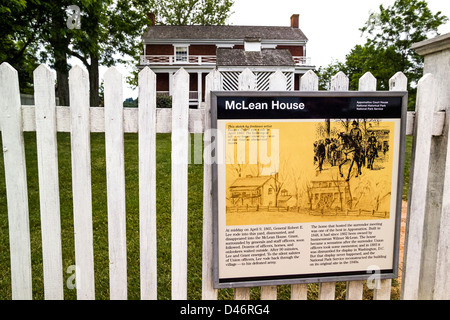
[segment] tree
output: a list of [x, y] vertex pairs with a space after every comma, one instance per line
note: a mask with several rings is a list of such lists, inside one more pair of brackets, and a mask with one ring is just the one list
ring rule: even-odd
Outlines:
[[386, 8], [381, 4], [378, 13], [371, 13], [368, 20], [360, 30], [368, 37], [368, 43], [377, 49], [386, 48], [392, 48], [400, 59], [399, 64], [400, 69], [408, 78], [411, 82], [416, 83], [422, 75], [423, 67], [423, 58], [416, 53], [411, 47], [413, 43], [419, 42], [438, 35], [438, 28], [447, 22], [448, 18], [440, 12], [433, 14], [424, 0], [396, 0], [394, 4]]
[[81, 20], [81, 28], [71, 30], [72, 34], [71, 46], [67, 48], [68, 54], [77, 58], [84, 64], [87, 69], [89, 74], [90, 92], [90, 106], [97, 106], [100, 104], [99, 91], [100, 87], [99, 80], [99, 65], [111, 66], [117, 63], [129, 63], [128, 58], [139, 55], [141, 47], [140, 42], [140, 38], [149, 21], [146, 13], [148, 9], [148, 1], [140, 0], [129, 1], [121, 0], [107, 0], [91, 1], [85, 0], [80, 2]]
[[[37, 66], [37, 61], [48, 63], [57, 73], [57, 95], [61, 105], [69, 105], [68, 78], [69, 67], [68, 58], [72, 56], [79, 58], [88, 69], [90, 84], [90, 103], [94, 106], [99, 106], [99, 65], [109, 66], [126, 61], [126, 57], [133, 57], [140, 54], [140, 38], [149, 21], [146, 14], [149, 9], [147, 0], [60, 0], [50, 1], [28, 0], [13, 0], [7, 5], [0, 5], [0, 12], [4, 12], [7, 18], [0, 21], [0, 43], [5, 44], [0, 50], [0, 58], [4, 61], [13, 61], [31, 54], [35, 57], [33, 67]], [[69, 28], [67, 21], [72, 13], [67, 10], [72, 4], [80, 7], [81, 19], [81, 28]], [[29, 79], [32, 72], [22, 64], [13, 64], [20, 73], [25, 69]]]
[[[29, 94], [33, 92], [33, 71], [38, 65], [38, 60], [36, 57], [36, 48], [32, 46], [37, 38], [37, 33], [32, 31], [36, 29], [41, 25], [43, 18], [39, 11], [28, 5], [26, 0], [10, 0], [9, 2], [0, 2], [0, 12], [2, 19], [0, 19], [0, 63], [7, 62], [15, 68], [18, 72], [21, 92]], [[34, 4], [34, 1], [27, 2]]]
[[332, 76], [331, 72], [343, 71], [349, 77], [351, 90], [357, 90], [359, 78], [365, 73], [369, 71], [377, 78], [377, 90], [385, 90], [389, 89], [389, 79], [398, 71], [404, 72], [409, 81], [409, 107], [413, 108], [415, 104], [416, 84], [423, 75], [423, 58], [411, 49], [412, 44], [437, 35], [439, 26], [448, 21], [447, 17], [438, 12], [433, 14], [427, 5], [426, 1], [420, 0], [396, 0], [393, 5], [386, 8], [381, 4], [379, 13], [371, 13], [365, 25], [360, 29], [367, 42], [363, 45], [357, 45], [346, 55], [345, 62], [334, 62], [324, 68], [318, 69], [321, 79], [320, 85], [325, 89]]
[[[32, 88], [32, 72], [39, 62], [46, 62], [57, 71], [57, 94], [61, 105], [68, 105], [68, 73], [69, 69], [68, 58], [73, 57], [79, 58], [88, 70], [90, 83], [90, 106], [99, 106], [99, 65], [109, 66], [119, 63], [136, 64], [136, 60], [132, 60], [140, 55], [142, 47], [141, 36], [150, 22], [147, 16], [148, 12], [160, 12], [161, 22], [175, 24], [224, 24], [234, 0], [172, 0], [168, 1], [152, 0], [61, 0], [50, 1], [29, 0], [13, 0], [0, 4], [1, 19], [0, 24], [0, 62], [9, 61], [18, 70], [28, 88]], [[72, 5], [79, 6], [81, 15], [81, 28], [69, 28], [67, 22], [71, 14], [67, 9]]]
[[164, 25], [224, 25], [229, 17], [231, 8], [234, 3], [234, 0], [150, 0], [150, 6], [157, 17], [157, 23]]
[[402, 70], [401, 55], [397, 52], [393, 46], [387, 47], [377, 47], [369, 42], [364, 45], [356, 45], [346, 57], [345, 66], [345, 70], [349, 77], [349, 86], [351, 90], [358, 90], [359, 80], [366, 72], [370, 71], [377, 80], [377, 90], [389, 90], [389, 79], [395, 74], [394, 70]]

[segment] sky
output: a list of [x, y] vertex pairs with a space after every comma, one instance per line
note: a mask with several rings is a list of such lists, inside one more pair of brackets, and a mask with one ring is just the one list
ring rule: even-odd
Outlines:
[[[317, 67], [326, 66], [334, 60], [344, 61], [345, 57], [355, 45], [365, 43], [365, 38], [361, 37], [360, 29], [368, 19], [370, 12], [378, 12], [381, 4], [386, 7], [394, 4], [395, 0], [236, 0], [232, 9], [233, 13], [229, 20], [230, 24], [237, 25], [258, 25], [281, 26], [290, 26], [290, 18], [292, 14], [299, 14], [299, 26], [308, 39], [306, 55], [312, 59], [312, 64]], [[450, 18], [450, 0], [428, 0], [428, 6], [433, 13], [440, 11]], [[450, 32], [450, 21], [438, 31], [442, 34]]]
[[[354, 46], [365, 42], [365, 38], [361, 37], [360, 29], [368, 19], [370, 12], [378, 12], [381, 4], [386, 7], [392, 5], [396, 0], [235, 0], [230, 18], [228, 22], [233, 25], [280, 26], [290, 26], [290, 18], [292, 14], [299, 14], [299, 26], [309, 40], [307, 44], [306, 55], [311, 58], [311, 63], [317, 67], [326, 66], [335, 60], [342, 61]], [[450, 18], [450, 0], [428, 0], [428, 6], [434, 14], [439, 11]], [[137, 98], [137, 90], [132, 90], [125, 85], [124, 92], [124, 99], [128, 97]], [[450, 21], [439, 29], [440, 34], [450, 33]], [[119, 67], [124, 76], [128, 76], [128, 70]], [[101, 77], [107, 68], [100, 68]]]

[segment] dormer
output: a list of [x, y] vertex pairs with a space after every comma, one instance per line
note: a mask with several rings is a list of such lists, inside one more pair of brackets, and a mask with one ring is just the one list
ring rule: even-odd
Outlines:
[[253, 37], [245, 37], [244, 40], [244, 50], [248, 52], [260, 52], [261, 50], [261, 38]]

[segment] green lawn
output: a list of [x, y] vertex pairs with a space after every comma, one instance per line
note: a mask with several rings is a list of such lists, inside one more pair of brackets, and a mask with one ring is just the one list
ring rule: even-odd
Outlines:
[[[92, 133], [91, 138], [93, 221], [96, 299], [109, 299], [108, 246], [106, 201], [106, 181], [104, 133]], [[171, 299], [170, 267], [171, 263], [170, 200], [170, 162], [171, 134], [157, 134], [157, 216], [158, 266], [158, 300]], [[138, 162], [138, 134], [125, 134], [126, 205], [127, 213], [128, 279], [128, 299], [140, 299], [139, 276], [139, 235]], [[201, 299], [202, 215], [203, 164], [189, 164], [188, 225], [188, 299]], [[36, 137], [35, 133], [26, 132], [25, 137], [29, 200], [33, 288], [33, 299], [44, 299], [42, 257], [37, 166]], [[69, 133], [58, 133], [58, 143], [61, 213], [63, 267], [64, 284], [72, 274], [66, 272], [69, 267], [75, 264], [72, 203], [70, 139]], [[4, 177], [3, 158], [1, 153], [0, 158], [0, 300], [11, 300], [11, 291], [8, 222], [6, 204], [6, 193]], [[407, 149], [404, 194], [405, 198], [409, 179], [409, 163], [412, 137], [407, 137]], [[291, 286], [280, 286], [278, 292], [279, 299], [289, 299]], [[338, 283], [336, 294], [338, 299], [345, 299], [345, 283]], [[232, 299], [233, 290], [220, 290], [219, 299]], [[65, 299], [76, 299], [76, 292], [66, 287], [64, 293]], [[308, 298], [313, 299], [317, 298], [317, 284], [311, 284]], [[253, 288], [251, 292], [252, 299], [259, 299], [259, 288]], [[367, 290], [365, 298], [371, 298], [371, 292]]]

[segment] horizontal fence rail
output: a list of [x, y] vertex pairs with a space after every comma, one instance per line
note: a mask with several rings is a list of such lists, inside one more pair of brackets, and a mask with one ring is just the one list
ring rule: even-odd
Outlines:
[[[34, 72], [36, 106], [21, 106], [17, 71], [5, 62], [0, 67], [0, 127], [2, 135], [9, 225], [12, 295], [13, 299], [32, 299], [29, 214], [23, 132], [32, 131], [37, 132], [38, 163], [45, 299], [63, 299], [63, 280], [61, 262], [61, 234], [59, 222], [58, 177], [56, 143], [56, 132], [70, 132], [71, 144], [75, 254], [77, 268], [84, 271], [77, 279], [77, 299], [95, 299], [93, 244], [90, 137], [90, 132], [105, 132], [106, 161], [109, 262], [110, 299], [127, 299], [127, 255], [125, 201], [124, 133], [139, 133], [139, 166], [140, 276], [141, 299], [157, 299], [156, 178], [156, 133], [172, 133], [171, 201], [172, 231], [172, 299], [187, 299], [187, 229], [188, 209], [187, 204], [188, 182], [187, 168], [189, 155], [188, 140], [189, 133], [204, 133], [203, 194], [202, 299], [217, 299], [218, 291], [212, 287], [213, 251], [212, 238], [213, 233], [211, 191], [212, 185], [211, 153], [210, 92], [222, 89], [222, 76], [216, 69], [207, 76], [205, 109], [189, 109], [189, 76], [183, 68], [174, 75], [173, 105], [171, 109], [156, 109], [156, 75], [147, 67], [139, 73], [139, 108], [122, 108], [122, 75], [113, 66], [105, 74], [105, 108], [89, 107], [88, 73], [76, 65], [70, 72], [70, 107], [55, 106], [54, 78], [48, 67], [41, 65]], [[429, 118], [420, 120], [431, 122], [430, 135], [442, 135], [445, 119], [445, 111], [429, 113]], [[300, 87], [302, 91], [318, 91], [318, 77], [309, 70], [301, 79]], [[363, 299], [363, 281], [349, 281], [345, 295], [347, 299]], [[256, 77], [247, 69], [239, 77], [239, 90], [256, 90]], [[374, 299], [390, 299], [391, 279], [381, 280], [374, 292]], [[331, 81], [331, 91], [348, 91], [348, 77], [340, 71]], [[336, 283], [319, 283], [319, 299], [335, 299]], [[376, 91], [376, 79], [369, 72], [360, 79], [359, 91]], [[286, 87], [286, 78], [280, 71], [270, 78], [270, 91]], [[406, 90], [407, 78], [398, 72], [391, 80], [390, 90]], [[291, 299], [305, 299], [308, 288], [306, 284], [291, 285]], [[261, 287], [261, 299], [277, 299], [277, 286]], [[233, 295], [236, 300], [250, 298], [250, 288], [236, 288]], [[415, 112], [408, 112], [406, 134], [412, 135], [414, 131]]]

